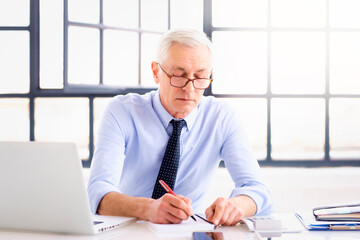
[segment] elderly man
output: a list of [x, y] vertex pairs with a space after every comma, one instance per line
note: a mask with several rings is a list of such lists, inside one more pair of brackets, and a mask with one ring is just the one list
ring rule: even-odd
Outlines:
[[[179, 223], [197, 212], [206, 214], [207, 219], [217, 225], [235, 225], [244, 217], [256, 214], [267, 214], [273, 210], [269, 192], [259, 178], [259, 165], [252, 155], [247, 140], [246, 135], [236, 119], [234, 111], [224, 102], [211, 97], [203, 97], [204, 90], [212, 83], [211, 43], [203, 32], [184, 29], [177, 29], [166, 32], [160, 40], [156, 60], [151, 64], [154, 80], [159, 85], [159, 89], [143, 95], [133, 94], [115, 97], [105, 111], [98, 134], [88, 188], [92, 211], [97, 214], [131, 216], [157, 223]], [[220, 197], [205, 209], [204, 203], [209, 184], [222, 158], [235, 184], [235, 188], [228, 199]], [[177, 195], [167, 194], [158, 181], [163, 179]]]

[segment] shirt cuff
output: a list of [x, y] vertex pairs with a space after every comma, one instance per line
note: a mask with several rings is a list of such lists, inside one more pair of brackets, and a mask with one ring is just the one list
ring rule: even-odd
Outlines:
[[259, 189], [259, 187], [251, 186], [243, 186], [245, 187], [235, 188], [232, 192], [229, 198], [235, 197], [241, 195], [245, 195], [249, 197], [255, 202], [256, 206], [256, 211], [255, 215], [266, 215], [271, 214], [272, 211], [273, 213], [273, 207], [271, 198], [270, 193], [267, 189]]
[[90, 205], [92, 214], [96, 214], [98, 207], [99, 204], [102, 199], [107, 193], [112, 192], [116, 192], [120, 193], [119, 189], [106, 183], [102, 182], [97, 182], [88, 186], [88, 190]]

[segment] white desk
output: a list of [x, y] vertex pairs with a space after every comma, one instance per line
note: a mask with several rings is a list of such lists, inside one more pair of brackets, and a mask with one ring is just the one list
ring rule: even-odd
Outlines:
[[[22, 239], [30, 240], [35, 239], [40, 240], [44, 239], [51, 240], [55, 239], [58, 240], [94, 240], [127, 239], [134, 240], [138, 239], [145, 240], [160, 239], [164, 240], [171, 239], [182, 239], [187, 240], [191, 239], [191, 232], [186, 232], [179, 234], [172, 233], [165, 235], [154, 233], [140, 222], [137, 222], [132, 224], [106, 232], [95, 235], [74, 235], [58, 234], [34, 232], [20, 231], [0, 230], [0, 239], [9, 239], [24, 240]], [[310, 232], [304, 229], [304, 231], [300, 233], [283, 233], [281, 237], [276, 237], [270, 238], [276, 240], [283, 240], [287, 239], [295, 240], [299, 239], [304, 240], [345, 240], [360, 239], [360, 231], [338, 231], [336, 232], [332, 231]], [[222, 231], [225, 240], [257, 240], [254, 233], [248, 231], [247, 226], [242, 225], [231, 227], [220, 227], [215, 231]], [[264, 239], [271, 239], [269, 238], [261, 238]]]

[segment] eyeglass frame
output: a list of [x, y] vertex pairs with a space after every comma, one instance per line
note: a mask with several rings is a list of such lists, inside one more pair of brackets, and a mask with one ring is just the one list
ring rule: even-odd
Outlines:
[[[213, 81], [212, 77], [212, 73], [211, 73], [209, 78], [196, 78], [192, 79], [185, 77], [180, 76], [172, 75], [166, 72], [163, 68], [160, 63], [157, 63], [163, 72], [168, 76], [169, 80], [171, 86], [178, 88], [182, 88], [186, 87], [189, 82], [192, 82], [194, 88], [200, 90], [204, 90], [208, 88], [212, 82]], [[180, 86], [174, 86], [171, 81], [172, 77], [178, 77], [187, 79], [187, 81], [184, 86], [178, 87]], [[209, 80], [209, 85], [207, 87], [203, 88], [199, 88], [195, 87], [194, 81], [199, 80], [199, 79], [208, 80]]]

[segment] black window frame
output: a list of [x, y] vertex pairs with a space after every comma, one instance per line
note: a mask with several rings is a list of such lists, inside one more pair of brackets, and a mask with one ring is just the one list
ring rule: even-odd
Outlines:
[[[268, 6], [267, 27], [263, 28], [245, 27], [214, 27], [212, 24], [212, 0], [204, 0], [204, 31], [211, 39], [213, 31], [226, 31], [230, 32], [253, 31], [265, 31], [267, 34], [267, 63], [267, 89], [265, 94], [216, 94], [212, 92], [211, 85], [209, 89], [208, 94], [218, 98], [255, 98], [266, 99], [267, 103], [267, 152], [266, 157], [263, 161], [259, 161], [261, 166], [295, 167], [325, 167], [329, 166], [333, 167], [340, 166], [360, 166], [360, 158], [349, 160], [332, 160], [330, 156], [329, 113], [329, 102], [331, 98], [360, 98], [360, 94], [331, 94], [329, 88], [329, 36], [331, 31], [335, 31], [330, 27], [329, 12], [329, 0], [326, 1], [326, 27], [318, 29], [294, 28], [287, 28], [271, 27], [271, 10]], [[271, 69], [270, 65], [271, 61], [271, 33], [274, 31], [308, 31], [326, 32], [326, 69], [325, 90], [325, 94], [276, 94], [271, 92]], [[298, 160], [274, 160], [271, 155], [271, 99], [284, 99], [286, 98], [301, 98], [306, 99], [310, 98], [325, 99], [325, 129], [324, 158], [321, 160], [316, 159]], [[271, 0], [267, 0], [267, 5], [271, 6]], [[338, 31], [346, 31], [346, 29], [335, 29]], [[360, 32], [360, 28], [356, 30], [352, 29], [350, 31], [356, 31]]]
[[[331, 94], [329, 90], [329, 35], [330, 31], [329, 22], [329, 1], [327, 1], [327, 17], [325, 29], [318, 30], [326, 32], [326, 90], [324, 94], [275, 94], [271, 92], [271, 83], [270, 68], [267, 75], [268, 86], [266, 94], [217, 94], [213, 93], [211, 86], [205, 91], [205, 95], [214, 96], [218, 98], [261, 98], [267, 100], [267, 154], [266, 159], [258, 161], [261, 166], [290, 167], [313, 167], [360, 166], [360, 159], [348, 160], [331, 160], [330, 156], [329, 131], [329, 100], [332, 98], [360, 98], [360, 94]], [[29, 99], [29, 141], [35, 141], [35, 99], [45, 97], [54, 97], [59, 98], [78, 97], [87, 98], [89, 101], [89, 159], [82, 162], [84, 167], [90, 167], [94, 149], [94, 98], [111, 97], [131, 93], [136, 93], [143, 94], [156, 88], [115, 88], [102, 85], [92, 86], [76, 85], [67, 83], [67, 32], [69, 26], [91, 27], [100, 29], [100, 41], [101, 47], [103, 43], [102, 37], [104, 29], [113, 29], [129, 31], [135, 31], [141, 36], [142, 33], [162, 33], [154, 31], [149, 31], [141, 29], [141, 19], [139, 19], [139, 29], [130, 29], [118, 28], [107, 26], [102, 23], [102, 4], [103, 0], [100, 0], [100, 24], [87, 24], [69, 21], [67, 14], [67, 0], [64, 0], [64, 89], [41, 89], [39, 80], [40, 58], [40, 43], [39, 0], [30, 0], [30, 22], [29, 26], [16, 26], [12, 27], [0, 26], [0, 31], [4, 30], [15, 31], [29, 31], [30, 37], [29, 43], [30, 47], [30, 89], [28, 93], [20, 94], [0, 94], [0, 98], [24, 98]], [[320, 160], [274, 160], [271, 156], [271, 99], [278, 98], [300, 98], [319, 98], [325, 100], [325, 132], [324, 159]], [[211, 39], [213, 31], [235, 31], [250, 30], [245, 28], [221, 28], [212, 26], [212, 0], [203, 0], [204, 11], [203, 13], [204, 31]], [[139, 83], [141, 83], [141, 38], [140, 36], [139, 47]], [[168, 0], [168, 28], [171, 28], [170, 23], [170, 8], [171, 0]], [[261, 29], [270, 34], [275, 29], [269, 25], [266, 29]], [[271, 38], [268, 38], [268, 60], [271, 56], [270, 44]], [[139, 13], [141, 13], [141, 0], [139, 0]], [[102, 83], [102, 70], [100, 70], [100, 83]], [[102, 47], [100, 49], [100, 57], [102, 60]], [[268, 8], [268, 16], [270, 20], [270, 8]], [[102, 61], [100, 61], [100, 69], [102, 69]], [[270, 6], [271, 0], [267, 0]], [[277, 32], [282, 29], [276, 28]]]

